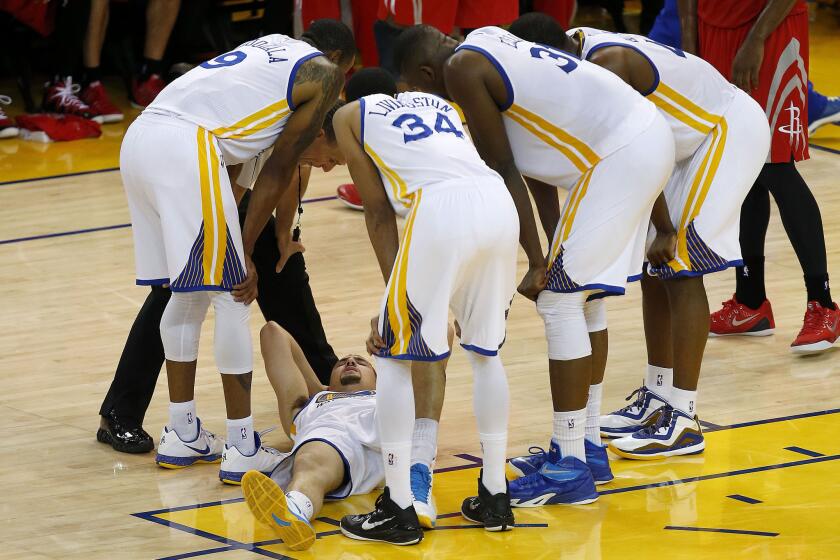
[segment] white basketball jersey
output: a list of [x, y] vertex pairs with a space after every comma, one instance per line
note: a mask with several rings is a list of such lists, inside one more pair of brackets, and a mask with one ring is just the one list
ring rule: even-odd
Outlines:
[[432, 184], [467, 178], [485, 178], [501, 182], [501, 177], [484, 163], [464, 129], [458, 112], [449, 102], [433, 94], [408, 92], [392, 97], [382, 94], [369, 95], [360, 99], [362, 145], [377, 167], [390, 200], [398, 214], [405, 215], [410, 207], [416, 191]]
[[319, 428], [332, 427], [343, 430], [349, 430], [355, 439], [368, 447], [379, 448], [379, 440], [375, 418], [376, 402], [375, 391], [341, 392], [323, 391], [316, 394], [305, 407], [301, 409], [295, 417], [293, 422], [294, 426], [291, 436], [296, 441], [304, 441], [308, 433]]
[[581, 175], [613, 152], [627, 145], [639, 134], [649, 127], [656, 114], [656, 108], [611, 72], [554, 48], [522, 40], [497, 27], [484, 27], [469, 34], [458, 50], [474, 50], [486, 56], [500, 73], [507, 89], [507, 103], [501, 108], [505, 126], [517, 166], [522, 174], [559, 187], [570, 188]]
[[676, 160], [680, 161], [692, 155], [718, 123], [736, 95], [736, 87], [727, 81], [711, 64], [691, 54], [638, 35], [619, 34], [586, 27], [568, 30], [569, 35], [577, 38], [582, 45], [581, 57], [586, 60], [598, 49], [611, 46], [620, 46], [634, 49], [648, 59], [654, 68], [655, 86], [645, 94], [658, 108], [670, 126], [674, 135], [676, 151]]
[[176, 116], [200, 126], [216, 136], [227, 164], [241, 163], [253, 158], [267, 148], [273, 146], [295, 108], [291, 96], [296, 73], [304, 61], [323, 54], [309, 44], [278, 34], [273, 34], [244, 43], [232, 51], [200, 64], [164, 88], [147, 110]]

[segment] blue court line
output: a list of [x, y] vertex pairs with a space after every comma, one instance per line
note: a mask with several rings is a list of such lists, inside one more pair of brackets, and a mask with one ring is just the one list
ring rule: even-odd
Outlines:
[[805, 455], [811, 457], [823, 457], [824, 454], [814, 451], [795, 446], [791, 446], [783, 448], [784, 449]]
[[179, 560], [201, 556], [224, 552], [237, 549], [235, 547], [227, 546], [210, 549], [201, 550], [164, 557], [162, 557], [156, 560]]
[[[132, 226], [129, 222], [125, 224], [120, 224], [60, 232], [24, 237], [0, 240], [0, 245], [18, 243], [29, 241], [46, 239], [51, 238], [77, 235], [102, 231], [128, 228]], [[337, 198], [336, 196], [326, 196], [302, 200], [303, 204], [333, 200]]]
[[840, 408], [803, 413], [786, 416], [760, 420], [737, 423], [721, 426], [718, 428], [722, 430], [734, 429], [770, 423], [780, 422], [818, 416], [840, 413]]
[[840, 150], [828, 147], [815, 144], [809, 144], [809, 147], [814, 148], [818, 150], [827, 152], [835, 154], [840, 154]]
[[95, 170], [76, 172], [31, 178], [0, 182], [0, 186], [4, 186], [38, 181], [71, 177], [108, 172], [118, 171], [120, 167], [114, 167], [112, 168], [106, 168]]
[[710, 422], [703, 420], [698, 420], [699, 424], [703, 427], [705, 431], [711, 432], [720, 430], [725, 428], [723, 426]]
[[665, 526], [664, 529], [669, 530], [694, 531], [701, 532], [713, 532], [731, 534], [736, 534], [771, 537], [775, 537], [779, 535], [779, 533], [759, 531], [743, 530], [732, 529], [714, 528], [693, 527], [675, 526]]
[[748, 497], [743, 495], [737, 494], [733, 494], [726, 497], [743, 502], [752, 505], [762, 503], [764, 503], [760, 500]]

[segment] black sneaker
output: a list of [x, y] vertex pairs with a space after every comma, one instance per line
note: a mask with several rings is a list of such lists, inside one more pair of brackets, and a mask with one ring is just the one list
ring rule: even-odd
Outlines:
[[404, 509], [400, 509], [398, 505], [390, 499], [388, 487], [377, 500], [374, 511], [366, 514], [344, 516], [340, 523], [341, 533], [350, 538], [360, 540], [385, 542], [396, 545], [411, 545], [419, 543], [424, 537], [413, 504]]
[[483, 525], [485, 530], [494, 532], [507, 531], [513, 529], [515, 521], [510, 504], [510, 498], [506, 483], [506, 492], [491, 495], [484, 486], [480, 475], [478, 481], [478, 496], [466, 498], [462, 504], [461, 512], [463, 517], [469, 521]]
[[142, 427], [131, 421], [119, 417], [112, 409], [107, 415], [101, 416], [99, 428], [96, 437], [99, 442], [110, 444], [114, 450], [127, 453], [145, 453], [154, 449], [154, 442], [150, 435], [144, 431]]

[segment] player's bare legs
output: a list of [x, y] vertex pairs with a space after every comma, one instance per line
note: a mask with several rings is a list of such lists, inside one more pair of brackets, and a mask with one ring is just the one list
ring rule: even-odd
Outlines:
[[227, 416], [229, 420], [248, 418], [251, 414], [250, 398], [251, 392], [252, 372], [233, 375], [221, 375], [224, 393]]
[[[706, 319], [709, 314], [708, 300], [701, 275], [695, 277], [674, 278], [664, 282], [668, 297], [672, 325], [679, 324], [680, 328], [671, 330], [673, 365], [674, 373], [673, 386], [680, 391], [696, 393], [701, 366], [709, 330], [709, 323]], [[696, 395], [691, 396], [691, 403], [681, 401], [689, 396], [678, 394], [676, 399], [672, 393], [670, 403], [671, 405], [688, 413], [694, 414], [694, 399]]]
[[170, 360], [166, 360], [167, 379], [170, 401], [174, 403], [178, 403], [190, 401], [194, 400], [194, 390], [197, 361], [183, 362], [178, 362]]
[[147, 59], [158, 60], [162, 59], [180, 9], [181, 0], [149, 0], [146, 12], [146, 33], [144, 55]]
[[318, 441], [312, 441], [300, 447], [295, 456], [295, 462], [293, 476], [286, 492], [300, 492], [309, 498], [313, 507], [312, 516], [316, 515], [322, 507], [324, 498], [329, 492], [338, 488], [343, 481], [345, 473], [344, 463], [336, 450], [328, 444]]
[[86, 68], [98, 68], [101, 61], [101, 53], [107, 28], [109, 17], [109, 0], [91, 0], [89, 20], [83, 47], [83, 63]]

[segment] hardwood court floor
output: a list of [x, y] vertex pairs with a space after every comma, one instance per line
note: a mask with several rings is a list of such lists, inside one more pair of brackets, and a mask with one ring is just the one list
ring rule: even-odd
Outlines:
[[[152, 455], [120, 455], [94, 440], [99, 404], [108, 386], [127, 331], [147, 291], [133, 285], [133, 259], [129, 220], [118, 171], [39, 180], [17, 180], [114, 167], [119, 127], [104, 140], [40, 147], [18, 142], [0, 142], [0, 419], [3, 495], [0, 505], [0, 560], [51, 558], [181, 558], [209, 556], [225, 559], [268, 557], [367, 559], [374, 558], [622, 558], [628, 555], [683, 558], [839, 558], [840, 546], [835, 523], [840, 513], [840, 442], [840, 351], [810, 358], [793, 358], [787, 347], [801, 325], [805, 299], [800, 270], [774, 209], [767, 244], [768, 292], [776, 313], [777, 333], [770, 338], [710, 340], [704, 364], [698, 412], [709, 427], [706, 454], [654, 464], [614, 460], [616, 480], [602, 489], [602, 500], [586, 507], [516, 511], [520, 527], [510, 534], [490, 535], [469, 526], [456, 514], [462, 497], [474, 491], [479, 451], [471, 407], [471, 374], [462, 353], [453, 356], [441, 429], [436, 494], [443, 519], [420, 546], [406, 549], [356, 543], [335, 535], [335, 519], [369, 507], [374, 495], [326, 506], [316, 527], [323, 536], [308, 553], [291, 554], [247, 514], [238, 489], [219, 484], [215, 465], [168, 472], [154, 467]], [[361, 216], [331, 199], [335, 186], [349, 178], [340, 168], [329, 175], [315, 174], [304, 216], [304, 238], [312, 284], [328, 335], [338, 353], [361, 351], [370, 316], [375, 313], [383, 287]], [[508, 341], [503, 354], [511, 382], [510, 455], [525, 453], [531, 444], [546, 445], [551, 419], [542, 324], [531, 303], [517, 297], [510, 316]], [[622, 406], [643, 375], [645, 360], [638, 285], [624, 297], [609, 300], [611, 347], [604, 401], [606, 411]], [[814, 149], [811, 160], [799, 166], [821, 204], [832, 274], [840, 275], [840, 153]], [[224, 410], [219, 379], [212, 362], [212, 319], [205, 325], [196, 393], [200, 414], [209, 428], [224, 433]], [[812, 48], [814, 81], [827, 93], [840, 91], [839, 40], [822, 37]], [[277, 424], [275, 400], [255, 351], [254, 412], [258, 429]], [[146, 419], [146, 428], [156, 437], [167, 416], [165, 383], [161, 381]], [[712, 308], [733, 292], [732, 273], [723, 272], [706, 281]], [[813, 142], [840, 148], [840, 127], [826, 127]], [[274, 431], [266, 443], [282, 446], [285, 438]], [[261, 321], [255, 312], [251, 325], [256, 333]]]

